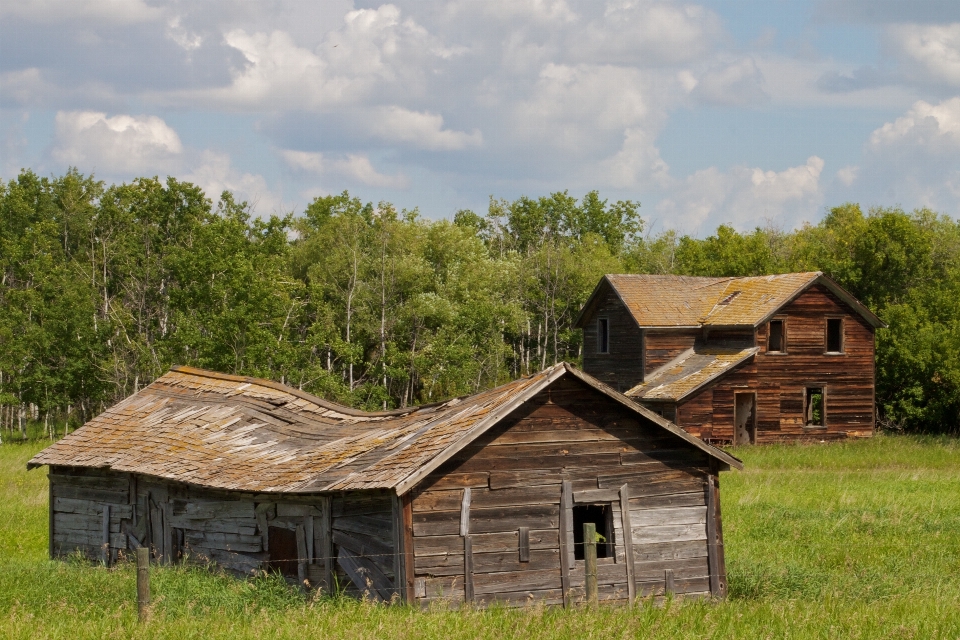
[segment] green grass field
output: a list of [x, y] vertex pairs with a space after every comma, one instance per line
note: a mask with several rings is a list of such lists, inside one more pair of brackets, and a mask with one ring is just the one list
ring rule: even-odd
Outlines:
[[730, 597], [722, 603], [673, 601], [665, 606], [571, 611], [535, 607], [527, 610], [422, 611], [326, 598], [310, 599], [272, 578], [242, 582], [196, 568], [160, 568], [153, 572], [154, 605], [150, 622], [142, 626], [136, 622], [135, 573], [129, 564], [109, 570], [76, 562], [47, 561], [47, 488], [44, 470], [25, 472], [25, 462], [43, 443], [0, 445], [0, 637], [16, 638], [142, 637], [147, 638], [336, 638], [428, 640], [454, 638], [826, 638], [960, 638], [960, 440], [885, 436], [870, 440], [828, 445], [776, 446], [735, 450], [745, 461], [747, 471], [724, 473], [720, 482]]

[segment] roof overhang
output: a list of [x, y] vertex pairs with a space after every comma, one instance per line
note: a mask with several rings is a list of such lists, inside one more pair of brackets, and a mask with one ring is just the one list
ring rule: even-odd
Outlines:
[[474, 427], [456, 442], [419, 469], [395, 485], [395, 490], [398, 495], [403, 495], [412, 489], [442, 465], [526, 402], [564, 375], [569, 374], [630, 410], [642, 416], [717, 460], [725, 470], [731, 467], [742, 470], [744, 464], [740, 460], [692, 435], [643, 406], [569, 364], [564, 362], [555, 366], [554, 371], [540, 383], [526, 390], [513, 401]]

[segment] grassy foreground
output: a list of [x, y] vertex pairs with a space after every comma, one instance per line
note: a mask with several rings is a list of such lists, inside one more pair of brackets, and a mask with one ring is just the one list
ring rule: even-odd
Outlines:
[[44, 471], [25, 472], [25, 462], [43, 443], [0, 445], [0, 598], [0, 637], [33, 638], [141, 637], [146, 638], [332, 638], [438, 640], [449, 638], [830, 638], [960, 638], [960, 440], [885, 436], [871, 440], [829, 445], [789, 445], [735, 450], [746, 462], [746, 471], [723, 474], [721, 492], [730, 597], [721, 603], [673, 602], [664, 607], [568, 611], [549, 609], [425, 612], [328, 598], [310, 599], [269, 577], [243, 582], [194, 568], [163, 568], [153, 572], [154, 607], [149, 624], [136, 623], [135, 571], [128, 565], [109, 570], [80, 563], [47, 561], [47, 485]]

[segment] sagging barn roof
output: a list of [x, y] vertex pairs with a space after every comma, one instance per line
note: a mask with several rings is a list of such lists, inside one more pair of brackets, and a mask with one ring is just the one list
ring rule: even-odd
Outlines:
[[28, 467], [47, 465], [108, 468], [115, 471], [143, 474], [210, 488], [255, 492], [314, 493], [366, 489], [394, 489], [400, 495], [529, 399], [563, 376], [573, 376], [726, 465], [742, 469], [741, 461], [705, 443], [568, 364], [560, 363], [539, 373], [484, 392], [435, 405], [385, 412], [368, 413], [344, 407], [271, 381], [222, 374], [179, 366], [30, 459]]
[[759, 351], [759, 347], [734, 348], [706, 345], [699, 345], [682, 353], [676, 358], [650, 374], [644, 381], [626, 392], [627, 396], [647, 401], [661, 401], [676, 402], [681, 400], [752, 357]]
[[604, 276], [584, 306], [575, 323], [576, 327], [581, 327], [606, 288], [610, 287], [625, 305], [640, 328], [681, 328], [757, 326], [765, 322], [781, 308], [814, 284], [822, 284], [852, 308], [875, 328], [886, 326], [879, 318], [830, 278], [820, 271], [748, 277], [701, 277], [666, 275], [624, 274]]

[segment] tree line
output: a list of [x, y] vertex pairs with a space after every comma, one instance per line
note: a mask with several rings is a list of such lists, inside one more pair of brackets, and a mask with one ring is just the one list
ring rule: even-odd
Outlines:
[[646, 234], [638, 202], [603, 200], [596, 191], [577, 199], [564, 192], [512, 201], [491, 199], [487, 212], [457, 211], [452, 220], [433, 221], [385, 202], [368, 203], [346, 193], [315, 198], [301, 215], [258, 217], [226, 191], [215, 204], [196, 186], [173, 179], [144, 178], [112, 186], [75, 171], [46, 179], [26, 170], [0, 188], [0, 423], [8, 432], [24, 434], [28, 423], [39, 424], [52, 436], [83, 423], [104, 408], [143, 387], [177, 363], [273, 379], [344, 404], [367, 409], [401, 407], [471, 393], [541, 369], [560, 360], [579, 361], [582, 337], [571, 323], [602, 274], [620, 272], [729, 276], [821, 270], [833, 277], [891, 325], [877, 334], [877, 401], [880, 418], [888, 428], [929, 432], [957, 432], [960, 412], [960, 223], [928, 210], [875, 209], [864, 213], [856, 203], [835, 207], [817, 224], [789, 231], [769, 227], [742, 234], [725, 225], [704, 240], [668, 232]]

